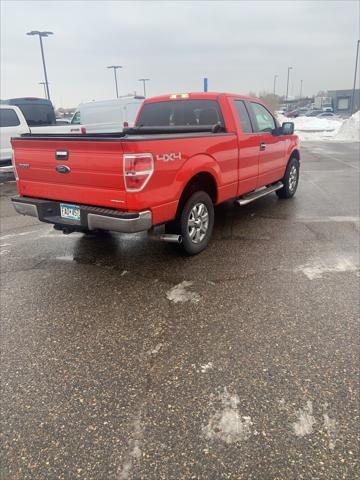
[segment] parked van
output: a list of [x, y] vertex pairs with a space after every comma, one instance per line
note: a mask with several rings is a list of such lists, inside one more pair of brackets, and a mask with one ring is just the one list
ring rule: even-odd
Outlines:
[[134, 96], [108, 100], [83, 103], [79, 105], [71, 121], [72, 125], [80, 125], [86, 128], [86, 133], [117, 132], [121, 132], [124, 126], [133, 126], [135, 122], [137, 114], [145, 98], [141, 96]]

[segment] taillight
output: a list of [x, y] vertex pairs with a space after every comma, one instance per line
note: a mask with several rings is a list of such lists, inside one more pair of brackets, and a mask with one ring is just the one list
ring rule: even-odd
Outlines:
[[81, 132], [82, 134], [86, 134], [86, 127], [81, 127]]
[[129, 123], [126, 121], [123, 122], [123, 127], [126, 128], [130, 127], [129, 126]]
[[15, 153], [13, 149], [12, 152], [11, 160], [14, 172], [15, 179], [18, 181], [19, 180], [18, 173], [16, 168], [15, 157]]
[[124, 174], [124, 178], [126, 191], [130, 191], [137, 192], [142, 190], [146, 185], [150, 179], [154, 170], [154, 163], [152, 154], [148, 153], [144, 153], [142, 154], [125, 154], [123, 158]]

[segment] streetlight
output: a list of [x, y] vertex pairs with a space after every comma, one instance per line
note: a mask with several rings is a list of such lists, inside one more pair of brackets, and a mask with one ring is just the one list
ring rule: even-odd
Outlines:
[[118, 65], [113, 65], [111, 66], [107, 66], [108, 69], [113, 69], [114, 71], [115, 84], [116, 90], [116, 95], [118, 99], [119, 97], [118, 92], [117, 75], [117, 69], [119, 69], [123, 67]]
[[356, 84], [357, 70], [358, 58], [359, 54], [359, 50], [360, 40], [358, 40], [357, 43], [356, 59], [355, 64], [354, 81], [352, 94], [351, 105], [351, 109], [350, 113], [351, 115], [353, 114], [354, 106], [355, 94]]
[[45, 81], [46, 92], [46, 96], [48, 100], [50, 100], [49, 85], [46, 68], [44, 53], [42, 38], [44, 37], [48, 37], [49, 35], [53, 35], [53, 32], [47, 31], [30, 31], [32, 32], [27, 32], [27, 35], [29, 35], [33, 36], [38, 35], [39, 36], [41, 51], [43, 65]]
[[276, 81], [279, 76], [280, 75], [275, 74], [277, 75], [274, 75], [274, 80], [273, 93], [275, 96], [276, 86]]
[[290, 70], [291, 70], [294, 68], [290, 66], [288, 68], [287, 79], [287, 83], [286, 96], [286, 100], [288, 100], [288, 94], [289, 82]]
[[145, 96], [146, 98], [146, 81], [147, 81], [151, 80], [147, 78], [142, 78], [138, 80], [143, 83], [144, 98]]
[[44, 94], [45, 98], [47, 98], [46, 89], [46, 83], [44, 82], [39, 82], [37, 83], [43, 85], [44, 90]]
[[301, 100], [302, 96], [303, 81], [302, 79], [300, 82], [300, 89], [299, 100]]

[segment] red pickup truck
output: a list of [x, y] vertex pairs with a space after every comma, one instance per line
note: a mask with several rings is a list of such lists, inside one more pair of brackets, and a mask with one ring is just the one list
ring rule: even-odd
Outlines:
[[19, 195], [12, 199], [15, 209], [21, 214], [35, 216], [41, 221], [53, 224], [55, 228], [64, 232], [105, 230], [130, 233], [150, 230], [153, 234], [157, 225], [165, 225], [165, 233], [160, 236], [164, 240], [178, 242], [187, 254], [197, 254], [206, 247], [211, 237], [214, 220], [214, 205], [235, 198], [241, 206], [272, 192], [276, 192], [279, 198], [291, 198], [295, 193], [299, 178], [299, 142], [291, 122], [280, 125], [270, 111], [259, 99], [224, 93], [190, 93], [156, 97], [146, 100], [140, 110], [134, 127], [117, 134], [90, 134], [56, 135], [26, 134], [12, 140], [16, 176]]

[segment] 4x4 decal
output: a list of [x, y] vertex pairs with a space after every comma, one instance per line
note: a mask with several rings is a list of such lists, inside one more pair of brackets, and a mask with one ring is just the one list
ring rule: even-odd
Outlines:
[[156, 155], [156, 160], [167, 162], [178, 160], [181, 160], [182, 156], [181, 157], [181, 152], [176, 153], [172, 152], [174, 153], [167, 153], [160, 155]]

